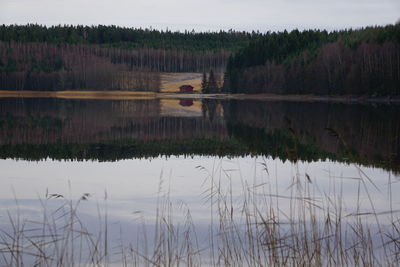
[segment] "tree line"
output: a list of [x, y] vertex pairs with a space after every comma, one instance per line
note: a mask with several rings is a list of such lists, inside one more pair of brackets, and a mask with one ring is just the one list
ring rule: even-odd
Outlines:
[[160, 80], [158, 72], [201, 72], [213, 69], [223, 73], [225, 69], [229, 56], [235, 51], [261, 36], [261, 33], [252, 33], [231, 31], [209, 32], [201, 32], [187, 31], [183, 32], [161, 31], [150, 29], [140, 29], [111, 26], [75, 26], [69, 25], [48, 27], [35, 24], [26, 25], [0, 25], [0, 90], [76, 90], [80, 89], [101, 90], [135, 90], [158, 91]]
[[294, 30], [290, 32], [268, 33], [260, 40], [252, 43], [229, 58], [225, 77], [224, 90], [234, 93], [268, 93], [291, 94], [329, 94], [380, 95], [400, 95], [400, 24], [381, 27], [369, 27], [361, 29], [329, 32], [317, 30], [300, 31]]
[[0, 90], [24, 90], [45, 91], [68, 90], [90, 89], [97, 90], [129, 90], [152, 91], [159, 91], [160, 85], [160, 76], [158, 72], [144, 67], [140, 68], [135, 66], [113, 61], [111, 56], [100, 52], [95, 47], [85, 47], [77, 45], [55, 45], [43, 43], [30, 43], [0, 42]]
[[[113, 26], [78, 26], [62, 25], [49, 27], [33, 24], [27, 25], [0, 25], [0, 90], [65, 90], [69, 89], [114, 90], [159, 90], [159, 72], [215, 72], [205, 77], [203, 93], [224, 92], [241, 93], [317, 94], [392, 95], [400, 95], [400, 24], [381, 27], [369, 27], [357, 30], [329, 31], [313, 30], [284, 32], [250, 33], [233, 31], [207, 32], [196, 32], [192, 31], [178, 32], [128, 28]], [[225, 71], [223, 86], [218, 83], [218, 78], [213, 75]]]
[[198, 32], [185, 30], [183, 33], [179, 31], [133, 28], [120, 27], [113, 25], [109, 26], [101, 25], [94, 26], [72, 25], [61, 25], [48, 27], [43, 25], [34, 24], [22, 25], [3, 25], [0, 25], [0, 41], [31, 42], [41, 42], [57, 44], [101, 44], [107, 46], [130, 48], [146, 47], [153, 48], [204, 51], [226, 50], [233, 51], [246, 46], [250, 42], [259, 38], [263, 35], [258, 32], [243, 32], [233, 30], [214, 32]]
[[132, 50], [116, 47], [102, 47], [98, 45], [72, 44], [27, 43], [15, 42], [0, 42], [0, 90], [63, 90], [86, 89], [105, 90], [109, 89], [120, 90], [143, 90], [158, 91], [160, 81], [159, 72], [200, 72], [204, 70], [216, 69], [222, 72], [225, 68], [230, 52], [222, 50], [218, 52], [208, 51], [200, 52], [185, 50], [173, 50], [146, 48], [139, 48]]
[[221, 72], [217, 74], [214, 73], [213, 69], [211, 69], [207, 77], [206, 71], [205, 73], [204, 71], [203, 73], [201, 85], [201, 91], [203, 94], [214, 93], [220, 93], [223, 83], [223, 75]]

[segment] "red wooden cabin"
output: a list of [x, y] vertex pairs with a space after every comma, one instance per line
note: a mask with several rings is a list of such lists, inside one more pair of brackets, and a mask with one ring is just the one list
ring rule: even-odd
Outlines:
[[189, 93], [193, 92], [194, 87], [190, 85], [183, 85], [179, 87], [181, 93]]

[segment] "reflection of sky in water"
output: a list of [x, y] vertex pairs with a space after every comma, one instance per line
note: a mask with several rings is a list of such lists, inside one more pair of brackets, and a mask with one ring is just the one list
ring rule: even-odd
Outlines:
[[[326, 196], [342, 198], [346, 215], [354, 212], [360, 190], [359, 200], [361, 208], [359, 212], [371, 210], [371, 204], [365, 192], [366, 188], [377, 212], [387, 211], [390, 207], [390, 191], [399, 192], [399, 177], [384, 170], [330, 162], [299, 163], [295, 164], [262, 157], [229, 158], [196, 157], [191, 158], [177, 157], [166, 158], [125, 160], [116, 162], [99, 162], [45, 161], [35, 162], [8, 160], [0, 160], [1, 175], [0, 180], [2, 185], [0, 189], [2, 211], [15, 207], [14, 192], [19, 202], [20, 210], [29, 213], [35, 210], [38, 198], [45, 198], [46, 189], [49, 194], [57, 193], [76, 200], [85, 193], [90, 193], [89, 202], [83, 203], [81, 211], [90, 213], [98, 210], [89, 208], [103, 202], [104, 192], [107, 191], [108, 198], [107, 202], [109, 215], [114, 221], [129, 221], [140, 213], [151, 218], [157, 207], [156, 196], [168, 193], [171, 200], [176, 204], [185, 203], [191, 210], [193, 218], [198, 221], [207, 220], [209, 214], [207, 196], [211, 184], [210, 173], [214, 173], [214, 184], [220, 184], [224, 193], [232, 186], [234, 200], [239, 204], [243, 191], [243, 185], [247, 184], [250, 187], [257, 185], [253, 191], [273, 195], [279, 195], [279, 208], [287, 212], [289, 207], [287, 197], [299, 194], [296, 190], [300, 188], [303, 196], [307, 190], [322, 203], [326, 201]], [[392, 197], [392, 207], [399, 207], [400, 197], [395, 193]], [[307, 182], [306, 173], [313, 183]], [[360, 170], [369, 177], [364, 177]], [[264, 163], [269, 171], [265, 171]], [[388, 186], [391, 178], [391, 187]]]
[[[7, 211], [16, 219], [18, 213], [28, 227], [35, 228], [35, 224], [30, 225], [31, 221], [41, 221], [45, 206], [47, 213], [54, 212], [64, 203], [62, 199], [51, 199], [41, 202], [45, 198], [47, 189], [48, 194], [60, 194], [76, 201], [85, 193], [90, 193], [89, 201], [81, 201], [78, 210], [79, 218], [91, 233], [95, 234], [104, 231], [104, 214], [108, 214], [108, 232], [111, 250], [117, 251], [121, 244], [140, 243], [145, 239], [149, 248], [153, 246], [156, 213], [158, 208], [163, 209], [163, 196], [168, 196], [173, 205], [171, 212], [175, 226], [183, 227], [188, 208], [194, 222], [200, 248], [209, 247], [210, 219], [210, 188], [212, 182], [220, 187], [222, 196], [229, 195], [232, 191], [232, 199], [239, 230], [245, 224], [240, 214], [243, 203], [243, 186], [256, 195], [266, 195], [268, 202], [258, 202], [258, 208], [265, 209], [270, 205], [281, 212], [279, 220], [283, 223], [287, 220], [284, 215], [293, 216], [294, 221], [301, 211], [290, 206], [291, 198], [310, 196], [316, 200], [311, 202], [323, 209], [314, 211], [316, 215], [326, 215], [327, 206], [335, 214], [333, 207], [342, 201], [343, 207], [343, 216], [356, 213], [371, 212], [372, 202], [376, 213], [385, 212], [391, 209], [396, 210], [400, 203], [400, 195], [390, 192], [400, 192], [400, 177], [383, 170], [331, 162], [293, 163], [263, 157], [227, 158], [219, 158], [195, 156], [147, 159], [136, 159], [113, 162], [96, 162], [53, 161], [49, 160], [34, 162], [19, 160], [1, 160], [0, 189], [0, 227], [3, 231], [12, 232]], [[372, 233], [377, 233], [375, 216], [362, 216]], [[390, 214], [384, 213], [377, 217], [382, 228], [393, 219]], [[54, 217], [60, 217], [59, 226], [64, 225], [65, 221], [56, 212]], [[213, 229], [218, 230], [218, 224], [214, 217]], [[358, 217], [350, 216], [345, 220], [352, 221]], [[329, 205], [328, 197], [336, 204]], [[107, 202], [103, 199], [107, 191]], [[394, 213], [394, 218], [398, 217], [399, 213]], [[311, 183], [307, 179], [306, 174], [310, 177]]]

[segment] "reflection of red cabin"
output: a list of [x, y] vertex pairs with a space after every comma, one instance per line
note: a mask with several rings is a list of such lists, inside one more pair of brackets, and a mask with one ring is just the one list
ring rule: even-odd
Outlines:
[[179, 87], [181, 93], [188, 93], [193, 92], [193, 89], [194, 87], [190, 85], [183, 85]]
[[181, 99], [179, 103], [181, 106], [192, 106], [193, 104], [193, 100], [191, 99]]

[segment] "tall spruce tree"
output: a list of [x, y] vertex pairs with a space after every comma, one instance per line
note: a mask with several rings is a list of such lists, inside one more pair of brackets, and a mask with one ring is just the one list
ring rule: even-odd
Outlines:
[[201, 87], [202, 93], [209, 93], [207, 92], [208, 86], [207, 76], [206, 72], [203, 72], [203, 76], [201, 84]]
[[213, 70], [211, 70], [209, 76], [208, 80], [207, 89], [208, 93], [214, 93], [218, 92], [218, 87]]

